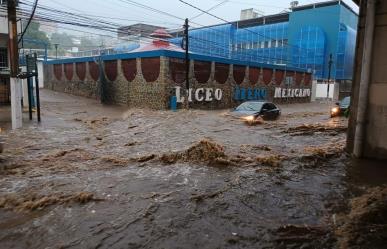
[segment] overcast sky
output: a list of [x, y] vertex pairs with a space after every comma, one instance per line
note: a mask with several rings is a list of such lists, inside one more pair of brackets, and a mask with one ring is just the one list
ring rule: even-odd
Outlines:
[[[122, 25], [127, 25], [139, 22], [142, 22], [174, 28], [181, 27], [183, 21], [177, 18], [156, 13], [155, 12], [131, 5], [129, 0], [39, 0], [40, 4], [62, 10], [73, 12], [105, 16], [109, 18], [121, 18], [126, 20], [111, 19], [112, 22]], [[183, 0], [203, 9], [207, 10], [217, 5], [217, 8], [210, 11], [213, 14], [229, 21], [239, 20], [240, 10], [248, 8], [254, 8], [267, 15], [278, 13], [290, 7], [290, 0], [231, 0], [227, 1], [219, 0]], [[191, 18], [201, 14], [201, 12], [180, 2], [179, 0], [134, 0], [137, 2], [171, 14], [177, 17], [184, 18]], [[202, 25], [209, 25], [219, 23], [222, 21], [205, 14], [193, 19], [193, 22]], [[301, 5], [325, 1], [301, 0], [298, 2]], [[349, 5], [356, 11], [358, 10], [357, 6], [350, 0], [344, 0]], [[24, 0], [26, 1], [33, 2], [33, 0]]]

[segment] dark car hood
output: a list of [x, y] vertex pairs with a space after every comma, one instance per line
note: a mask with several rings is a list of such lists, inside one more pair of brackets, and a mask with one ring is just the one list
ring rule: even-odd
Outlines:
[[230, 115], [237, 117], [242, 117], [254, 115], [259, 114], [259, 112], [257, 111], [234, 111], [230, 113], [232, 114]]

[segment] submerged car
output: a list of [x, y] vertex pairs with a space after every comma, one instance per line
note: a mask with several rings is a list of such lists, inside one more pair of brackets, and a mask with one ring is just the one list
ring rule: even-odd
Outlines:
[[261, 118], [265, 120], [274, 120], [278, 118], [280, 116], [281, 112], [279, 108], [274, 104], [270, 102], [262, 101], [248, 101], [243, 103], [233, 110], [232, 115], [240, 118], [247, 122], [252, 123], [256, 121], [257, 119]]
[[344, 115], [349, 109], [350, 105], [350, 97], [346, 97], [341, 100], [341, 101], [336, 103], [336, 106], [332, 107], [330, 113], [332, 118], [333, 117]]

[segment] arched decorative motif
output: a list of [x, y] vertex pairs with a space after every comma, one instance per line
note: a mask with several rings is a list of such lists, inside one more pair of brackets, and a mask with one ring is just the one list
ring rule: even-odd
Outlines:
[[185, 82], [186, 74], [185, 65], [186, 67], [185, 60], [181, 59], [174, 58], [170, 58], [169, 65], [172, 79], [175, 83], [180, 84], [184, 82]]
[[122, 60], [121, 63], [122, 70], [125, 77], [128, 81], [132, 81], [135, 79], [137, 72], [137, 64], [136, 59], [125, 59], [127, 60]]
[[285, 73], [283, 70], [276, 70], [275, 73], [274, 77], [275, 79], [275, 83], [278, 85], [280, 85], [283, 81]]
[[263, 80], [264, 84], [268, 85], [271, 81], [273, 76], [273, 70], [271, 69], [264, 68], [263, 71]]
[[300, 72], [296, 72], [295, 75], [295, 83], [296, 85], [300, 85], [302, 81], [303, 75], [304, 74]]
[[199, 83], [207, 83], [210, 77], [211, 73], [211, 62], [201, 61], [195, 61], [194, 64], [194, 74], [195, 78], [198, 82]]
[[95, 81], [97, 81], [99, 78], [99, 68], [98, 64], [93, 61], [89, 62], [89, 71], [91, 78]]
[[117, 77], [117, 60], [113, 60], [109, 61], [105, 61], [104, 64], [104, 68], [106, 75], [107, 79], [111, 81], [115, 81]]
[[294, 71], [287, 71], [286, 73], [286, 77], [294, 77], [295, 73]]
[[252, 85], [255, 85], [259, 79], [260, 73], [260, 68], [254, 68], [250, 67], [249, 70], [249, 80]]
[[142, 74], [146, 82], [153, 82], [157, 80], [159, 76], [160, 72], [160, 58], [158, 57], [154, 58], [141, 58], [141, 66]]
[[304, 85], [309, 85], [311, 83], [312, 75], [311, 73], [305, 73], [304, 80]]
[[218, 83], [223, 84], [227, 81], [229, 74], [229, 64], [217, 63], [215, 63], [215, 79]]
[[78, 77], [81, 81], [85, 80], [86, 74], [86, 63], [82, 62], [80, 62], [75, 64], [76, 66], [76, 73]]
[[53, 65], [54, 69], [54, 74], [57, 80], [61, 80], [62, 76], [62, 64], [55, 64]]
[[73, 67], [73, 63], [68, 63], [64, 64], [64, 71], [66, 78], [66, 79], [71, 81], [73, 77], [74, 72]]
[[246, 66], [233, 65], [233, 74], [234, 80], [239, 86], [244, 81], [246, 69]]

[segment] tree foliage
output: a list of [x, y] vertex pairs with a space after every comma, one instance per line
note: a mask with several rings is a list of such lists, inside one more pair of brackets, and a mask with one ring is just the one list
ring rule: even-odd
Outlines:
[[[32, 21], [28, 27], [23, 37], [24, 39], [23, 44], [24, 48], [29, 48], [36, 49], [34, 48], [43, 49], [44, 47], [43, 43], [47, 44], [49, 48], [50, 46], [50, 41], [46, 33], [40, 30], [40, 24], [37, 22]], [[27, 23], [25, 22], [22, 27], [25, 27]]]

